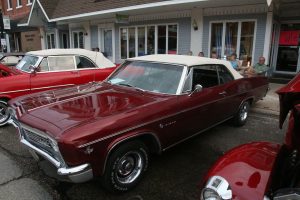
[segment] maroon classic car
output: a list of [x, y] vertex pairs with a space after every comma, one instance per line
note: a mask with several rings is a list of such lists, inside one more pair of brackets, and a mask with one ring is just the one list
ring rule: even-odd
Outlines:
[[141, 178], [148, 166], [150, 153], [159, 153], [226, 120], [232, 119], [236, 125], [241, 126], [246, 122], [250, 105], [264, 97], [268, 89], [267, 79], [263, 77], [244, 78], [232, 68], [229, 62], [220, 60], [190, 56], [170, 55], [152, 55], [129, 59], [102, 83], [94, 83], [36, 94], [18, 98], [9, 102], [12, 118], [11, 123], [18, 128], [22, 142], [36, 155], [43, 156], [58, 168], [57, 173], [68, 178], [71, 182], [81, 182], [89, 180], [96, 176], [101, 176], [104, 187], [113, 192], [127, 191], [136, 185]]
[[254, 142], [242, 145], [231, 150], [219, 159], [209, 171], [203, 182], [205, 184], [201, 194], [201, 200], [208, 200], [234, 199], [239, 200], [268, 200], [272, 199], [277, 200], [293, 200], [300, 199], [300, 154], [299, 156], [300, 145], [300, 74], [284, 87], [278, 90], [280, 102], [280, 128], [290, 112], [288, 128], [284, 144], [281, 145], [268, 142]]
[[[19, 96], [56, 88], [61, 88], [73, 85], [77, 85], [95, 81], [100, 81], [104, 79], [115, 69], [115, 65], [107, 59], [100, 53], [82, 49], [47, 49], [49, 50], [34, 51], [28, 52], [18, 63], [15, 67], [8, 67], [1, 64], [0, 65], [0, 127], [6, 124], [10, 116], [6, 113], [7, 102], [11, 99]], [[12, 64], [14, 60], [7, 56], [10, 55], [16, 55], [21, 56], [22, 54], [17, 53], [13, 54], [7, 54], [3, 55], [4, 59], [3, 62]]]

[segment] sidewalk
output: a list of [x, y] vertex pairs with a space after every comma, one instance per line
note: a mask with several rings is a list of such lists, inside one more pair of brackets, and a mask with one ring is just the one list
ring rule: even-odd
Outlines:
[[[17, 200], [21, 199], [28, 200], [51, 200], [52, 198], [49, 192], [44, 189], [39, 182], [29, 177], [21, 166], [7, 153], [0, 147], [0, 200]], [[0, 136], [2, 137], [4, 136], [3, 129], [0, 129]]]
[[254, 104], [251, 110], [251, 112], [254, 112], [263, 114], [274, 115], [279, 116], [279, 99], [277, 93], [274, 92], [278, 90], [278, 89], [284, 86], [284, 84], [270, 83], [269, 85], [270, 89], [267, 94], [263, 99], [259, 101]]

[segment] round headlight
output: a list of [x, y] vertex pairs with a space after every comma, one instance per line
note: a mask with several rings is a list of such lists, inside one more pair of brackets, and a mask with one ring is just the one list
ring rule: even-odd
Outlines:
[[223, 177], [219, 176], [212, 176], [208, 181], [206, 184], [206, 185], [202, 191], [201, 196], [202, 199], [205, 200], [228, 200], [232, 199], [232, 192], [231, 188], [229, 184]]
[[205, 200], [221, 200], [221, 198], [218, 193], [214, 190], [209, 188], [205, 188], [204, 190], [203, 188], [202, 194], [202, 198], [200, 199]]

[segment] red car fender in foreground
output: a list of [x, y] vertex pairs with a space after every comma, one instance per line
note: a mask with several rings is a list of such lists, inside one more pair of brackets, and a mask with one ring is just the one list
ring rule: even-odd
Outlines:
[[208, 173], [204, 179], [204, 184], [208, 181], [210, 177], [215, 176], [221, 176], [227, 180], [231, 188], [232, 192], [232, 199], [263, 199], [263, 198], [276, 157], [280, 149], [281, 145], [265, 142], [254, 142], [252, 143], [246, 144], [233, 149], [228, 152], [220, 159], [216, 162], [214, 166], [210, 169]]
[[203, 180], [202, 187], [201, 199], [213, 199], [219, 195], [223, 199], [232, 199], [253, 200], [272, 199], [275, 197], [282, 199], [299, 199], [300, 194], [297, 189], [299, 185], [299, 178], [298, 174], [300, 161], [299, 157], [300, 137], [300, 74], [285, 86], [277, 91], [280, 101], [280, 129], [290, 111], [290, 115], [284, 145], [266, 142], [255, 142], [242, 145], [233, 149], [228, 152], [218, 160], [209, 171]]

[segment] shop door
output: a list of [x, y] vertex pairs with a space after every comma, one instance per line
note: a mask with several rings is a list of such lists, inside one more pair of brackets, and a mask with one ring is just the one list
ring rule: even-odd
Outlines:
[[[294, 73], [299, 72], [300, 68], [300, 24], [297, 28], [298, 30], [292, 29], [294, 30], [287, 30], [282, 28], [280, 33], [279, 42], [279, 43], [276, 66], [276, 71], [291, 73]], [[288, 26], [289, 28], [292, 26]]]
[[105, 57], [106, 57], [113, 62], [114, 62], [113, 49], [113, 29], [111, 28], [101, 28], [100, 31], [100, 47], [101, 51]]

